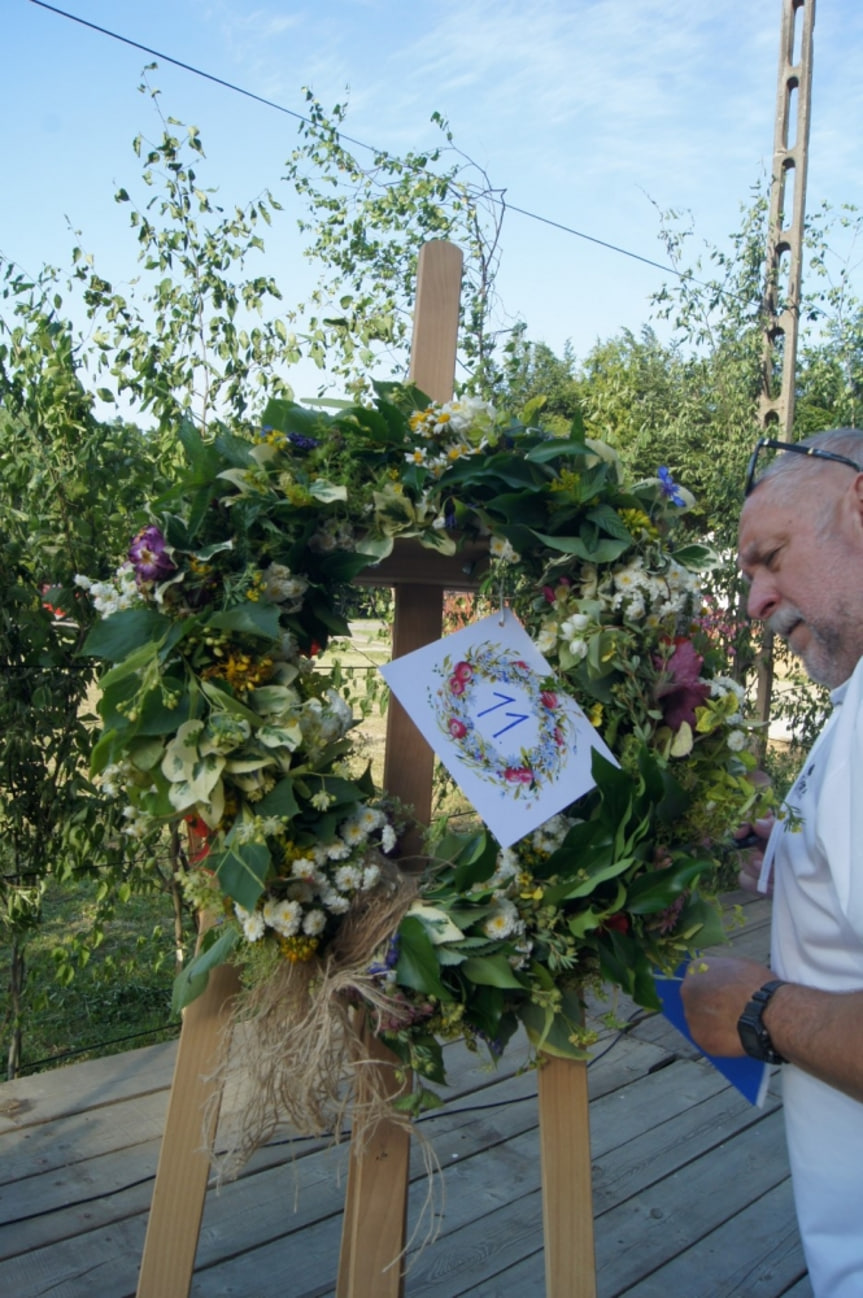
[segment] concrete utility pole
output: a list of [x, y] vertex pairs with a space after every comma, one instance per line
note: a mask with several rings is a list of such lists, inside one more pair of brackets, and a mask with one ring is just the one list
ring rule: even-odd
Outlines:
[[[764, 339], [759, 420], [763, 432], [783, 440], [792, 440], [796, 390], [796, 366], [800, 308], [805, 201], [810, 119], [815, 0], [783, 0], [772, 175], [770, 198], [763, 319]], [[769, 719], [773, 689], [774, 663], [772, 633], [765, 627], [762, 653], [757, 668], [756, 716], [764, 723]]]
[[783, 0], [782, 23], [769, 218], [764, 305], [764, 345], [760, 421], [764, 430], [786, 439], [792, 438], [795, 397], [795, 381], [802, 270], [805, 199], [810, 121], [813, 39], [816, 0]]

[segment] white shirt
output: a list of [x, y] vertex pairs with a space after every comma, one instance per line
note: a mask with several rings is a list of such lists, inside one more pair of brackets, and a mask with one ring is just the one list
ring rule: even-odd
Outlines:
[[[784, 979], [812, 987], [840, 992], [863, 989], [863, 658], [850, 679], [832, 694], [833, 710], [786, 800], [787, 816], [775, 826], [767, 856], [776, 858], [771, 967]], [[800, 1231], [816, 1298], [860, 1298], [863, 1293], [863, 1105], [793, 1065], [783, 1067], [783, 1095], [787, 1138]]]

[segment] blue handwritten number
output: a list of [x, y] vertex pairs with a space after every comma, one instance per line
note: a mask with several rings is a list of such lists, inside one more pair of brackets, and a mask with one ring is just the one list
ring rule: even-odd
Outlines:
[[[493, 696], [501, 701], [477, 713], [479, 718], [507, 705], [515, 702], [515, 697], [506, 695], [498, 691], [493, 691]], [[529, 714], [521, 714], [514, 712], [505, 712], [505, 716], [513, 719], [509, 724], [493, 734], [494, 740], [522, 722], [528, 720]]]

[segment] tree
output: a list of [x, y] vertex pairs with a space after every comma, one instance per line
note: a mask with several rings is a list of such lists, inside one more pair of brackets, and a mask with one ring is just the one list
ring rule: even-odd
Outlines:
[[12, 312], [0, 325], [0, 474], [0, 792], [0, 926], [9, 943], [8, 1070], [12, 1076], [20, 1065], [27, 939], [39, 923], [46, 879], [97, 869], [110, 861], [116, 877], [123, 878], [131, 866], [126, 842], [112, 811], [86, 775], [92, 738], [85, 702], [94, 677], [91, 665], [79, 655], [92, 616], [75, 587], [76, 572], [101, 572], [127, 533], [143, 483], [158, 481], [159, 469], [153, 446], [133, 428], [101, 422], [94, 414], [95, 399], [81, 384], [70, 325], [64, 320], [56, 275], [48, 269], [34, 284], [7, 266], [0, 296]]
[[500, 234], [505, 209], [502, 191], [494, 189], [485, 173], [456, 149], [446, 120], [437, 112], [431, 118], [443, 136], [442, 144], [422, 153], [409, 152], [401, 158], [379, 150], [366, 167], [345, 146], [340, 132], [347, 105], [337, 104], [329, 117], [310, 91], [306, 92], [308, 119], [300, 127], [302, 142], [288, 160], [286, 177], [309, 210], [299, 223], [301, 233], [309, 238], [304, 254], [322, 268], [308, 304], [298, 306], [297, 316], [308, 310], [309, 355], [323, 364], [355, 394], [367, 393], [369, 370], [388, 366], [389, 374], [404, 376], [409, 352], [417, 260], [422, 244], [434, 238], [458, 243], [466, 257], [461, 300], [460, 358], [466, 373], [465, 390], [486, 395], [499, 382], [498, 334], [491, 328]]
[[[0, 531], [5, 539], [0, 565], [0, 918], [11, 948], [8, 1067], [13, 1075], [20, 1065], [27, 940], [39, 924], [46, 881], [85, 871], [98, 873], [108, 897], [159, 878], [173, 891], [177, 949], [187, 942], [176, 875], [184, 864], [178, 841], [161, 843], [141, 858], [87, 774], [91, 740], [86, 704], [95, 666], [79, 654], [92, 616], [75, 578], [109, 579], [141, 521], [142, 502], [170, 486], [183, 456], [178, 431], [187, 418], [209, 437], [224, 425], [253, 428], [268, 397], [291, 398], [286, 373], [303, 354], [329, 364], [349, 385], [368, 373], [370, 321], [394, 316], [392, 364], [400, 363], [408, 338], [406, 319], [421, 242], [470, 229], [477, 216], [470, 191], [451, 170], [438, 180], [426, 172], [426, 157], [378, 158], [368, 174], [349, 158], [323, 113], [315, 109], [290, 175], [307, 194], [320, 241], [315, 254], [329, 259], [327, 284], [336, 294], [345, 275], [358, 305], [349, 323], [313, 317], [305, 334], [293, 333], [303, 307], [284, 309], [279, 285], [253, 265], [265, 252], [260, 230], [282, 209], [269, 192], [226, 215], [198, 179], [205, 155], [199, 132], [161, 114], [157, 92], [145, 82], [162, 126], [157, 142], [133, 142], [142, 165], [141, 186], [121, 187], [114, 197], [129, 208], [141, 274], [123, 294], [104, 278], [81, 240], [73, 250], [70, 280], [48, 266], [34, 283], [11, 263], [3, 263], [0, 328]], [[477, 238], [467, 270], [475, 287], [465, 301], [473, 326], [468, 351], [482, 372], [490, 363], [482, 329], [496, 255]], [[301, 172], [300, 159], [311, 168], [337, 166], [352, 189], [338, 198], [354, 204], [353, 231], [346, 243], [324, 237], [341, 210], [320, 207], [322, 180]], [[121, 402], [130, 408], [137, 423], [101, 419], [97, 410]], [[86, 321], [80, 333], [69, 317]], [[314, 300], [323, 311], [323, 287]]]

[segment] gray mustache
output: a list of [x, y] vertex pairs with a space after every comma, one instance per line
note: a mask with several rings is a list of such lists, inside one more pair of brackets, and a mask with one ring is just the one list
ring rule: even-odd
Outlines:
[[785, 639], [796, 624], [803, 619], [800, 611], [793, 607], [786, 607], [772, 615], [767, 621], [767, 625], [773, 633]]

